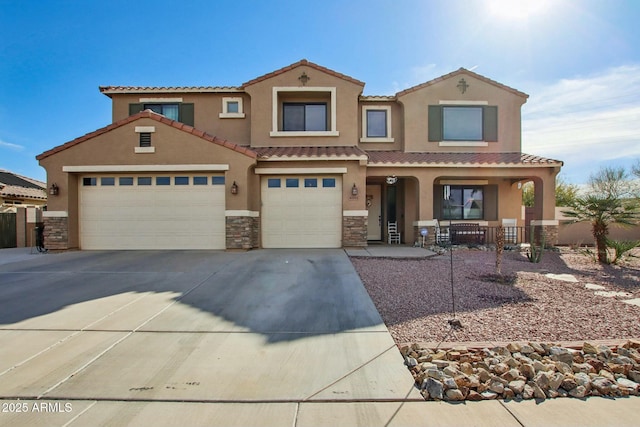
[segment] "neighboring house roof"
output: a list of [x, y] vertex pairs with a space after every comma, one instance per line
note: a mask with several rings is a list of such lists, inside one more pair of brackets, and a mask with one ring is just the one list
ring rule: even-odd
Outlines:
[[179, 86], [163, 87], [139, 86], [99, 86], [99, 91], [109, 97], [113, 94], [147, 94], [170, 93], [230, 93], [243, 92], [242, 88], [229, 86], [187, 86], [183, 87]]
[[369, 159], [369, 165], [386, 166], [395, 166], [399, 165], [414, 166], [426, 165], [435, 166], [469, 166], [486, 167], [505, 166], [509, 167], [516, 166], [525, 166], [529, 167], [542, 166], [546, 167], [553, 166], [563, 166], [561, 161], [516, 152], [508, 153], [479, 153], [423, 152], [379, 151], [368, 151]]
[[0, 170], [0, 196], [7, 198], [24, 198], [45, 200], [47, 199], [46, 188], [46, 184], [43, 182], [16, 174], [5, 170]]
[[252, 85], [271, 78], [294, 69], [300, 66], [307, 66], [317, 70], [351, 82], [364, 87], [365, 83], [354, 78], [319, 65], [304, 59], [299, 61], [290, 65], [266, 74], [253, 79], [243, 84], [242, 87], [244, 87]]
[[252, 150], [256, 152], [259, 160], [269, 160], [273, 161], [278, 160], [367, 160], [367, 153], [356, 146], [292, 146], [290, 147], [253, 147]]
[[525, 98], [529, 98], [529, 95], [481, 75], [473, 72], [464, 68], [460, 68], [460, 69], [426, 82], [409, 88], [397, 93], [396, 96], [402, 96], [407, 94], [438, 83], [461, 74], [466, 74], [485, 82], [506, 90], [517, 95]]
[[85, 135], [64, 144], [42, 153], [35, 158], [41, 160], [52, 155], [72, 147], [92, 138], [102, 135], [112, 130], [130, 123], [142, 118], [149, 118], [167, 125], [186, 133], [188, 133], [212, 143], [225, 147], [252, 158], [256, 158], [256, 153], [250, 149], [221, 139], [193, 127], [167, 118], [150, 110], [146, 110], [141, 112]]
[[397, 99], [395, 95], [391, 96], [365, 95], [361, 95], [359, 98], [360, 101], [378, 102], [381, 101], [396, 101]]

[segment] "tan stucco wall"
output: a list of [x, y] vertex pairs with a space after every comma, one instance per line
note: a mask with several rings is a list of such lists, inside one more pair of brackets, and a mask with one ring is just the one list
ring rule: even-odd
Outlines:
[[[356, 145], [359, 137], [358, 120], [359, 111], [358, 106], [358, 97], [362, 91], [362, 86], [308, 66], [302, 65], [296, 68], [247, 86], [245, 90], [251, 97], [252, 108], [251, 131], [252, 140], [251, 145], [256, 147], [265, 146], [281, 146], [285, 145], [300, 146], [333, 146]], [[272, 130], [273, 87], [304, 87], [298, 79], [304, 71], [310, 79], [306, 87], [336, 87], [336, 129], [340, 136], [306, 137], [273, 137], [269, 135]], [[327, 113], [330, 123], [330, 105]]]
[[[47, 187], [55, 182], [59, 187], [59, 196], [49, 196], [48, 211], [66, 211], [69, 215], [69, 247], [78, 247], [78, 196], [79, 176], [84, 175], [108, 175], [108, 172], [95, 174], [62, 172], [64, 166], [123, 165], [228, 164], [230, 169], [225, 172], [227, 192], [226, 210], [257, 210], [254, 193], [247, 191], [250, 180], [254, 179], [252, 169], [255, 164], [255, 159], [174, 128], [152, 119], [142, 118], [40, 160], [40, 164], [47, 170]], [[157, 152], [151, 154], [135, 154], [134, 150], [139, 144], [139, 134], [135, 132], [135, 126], [154, 126], [156, 131], [152, 134], [152, 145]], [[229, 190], [234, 180], [240, 188], [238, 195], [230, 195]]]
[[[422, 151], [439, 152], [521, 152], [521, 106], [526, 102], [526, 98], [476, 78], [469, 74], [463, 73], [403, 95], [399, 96], [398, 101], [404, 106], [404, 138], [405, 150], [409, 152], [418, 152]], [[440, 147], [438, 142], [428, 142], [428, 105], [438, 105], [442, 101], [486, 101], [489, 105], [498, 106], [498, 142], [489, 142], [488, 147]], [[457, 88], [458, 82], [463, 77], [469, 86], [463, 95]]]
[[[358, 105], [359, 112], [357, 125], [359, 134], [358, 139], [358, 146], [364, 150], [390, 150], [401, 151], [403, 148], [404, 134], [403, 114], [402, 105], [396, 102], [388, 101], [361, 101]], [[391, 108], [391, 137], [395, 140], [392, 142], [361, 142], [360, 138], [366, 137], [366, 132], [363, 132], [362, 113], [363, 109], [367, 107], [380, 107], [382, 106]]]
[[[129, 103], [140, 103], [141, 98], [182, 98], [182, 103], [194, 103], [194, 127], [217, 137], [242, 145], [250, 145], [251, 100], [247, 94], [234, 92], [235, 93], [206, 93], [130, 94], [112, 94], [113, 103], [112, 112], [114, 123], [129, 116]], [[244, 118], [219, 118], [223, 105], [223, 98], [238, 97], [242, 98]]]

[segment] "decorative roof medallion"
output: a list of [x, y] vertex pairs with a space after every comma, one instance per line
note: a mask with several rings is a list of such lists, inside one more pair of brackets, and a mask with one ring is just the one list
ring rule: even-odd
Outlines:
[[303, 86], [306, 86], [307, 83], [311, 78], [307, 76], [306, 72], [303, 72], [299, 78], [297, 79], [300, 80]]
[[469, 86], [466, 82], [464, 78], [463, 78], [459, 80], [457, 87], [460, 91], [463, 95], [464, 94]]

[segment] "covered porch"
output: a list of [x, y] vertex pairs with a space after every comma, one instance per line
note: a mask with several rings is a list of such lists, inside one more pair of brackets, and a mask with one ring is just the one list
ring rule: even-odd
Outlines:
[[[397, 222], [401, 235], [401, 243], [412, 245], [423, 241], [422, 231], [427, 229], [426, 244], [436, 244], [438, 233], [460, 224], [472, 225], [489, 230], [505, 221], [516, 229], [520, 240], [524, 239], [524, 229], [531, 225], [540, 226], [548, 244], [556, 244], [558, 223], [555, 218], [555, 179], [563, 162], [519, 153], [425, 153], [369, 152], [369, 163], [367, 169], [367, 202], [368, 217], [367, 236], [368, 242], [388, 242], [388, 222]], [[531, 180], [535, 187], [535, 206], [527, 216], [522, 205], [522, 185]], [[492, 232], [485, 231], [485, 241], [491, 240]]]

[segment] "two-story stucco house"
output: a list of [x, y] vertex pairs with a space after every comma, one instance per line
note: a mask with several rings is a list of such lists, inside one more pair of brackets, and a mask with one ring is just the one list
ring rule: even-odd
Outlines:
[[385, 239], [388, 221], [398, 222], [404, 244], [419, 240], [420, 230], [427, 227], [431, 241], [437, 220], [444, 225], [457, 222], [497, 225], [504, 218], [517, 218], [519, 226], [525, 225], [521, 213], [521, 187], [523, 182], [534, 181], [536, 198], [536, 222], [552, 235], [556, 227], [554, 205], [555, 179], [563, 162], [521, 153], [521, 108], [528, 95], [462, 68], [391, 96], [362, 96], [364, 82], [304, 60], [233, 87], [100, 87], [101, 92], [112, 99], [113, 123], [36, 156], [47, 172], [48, 186], [57, 185], [58, 194], [49, 198], [45, 221], [46, 246], [51, 249], [224, 249], [333, 247], [362, 246]]

